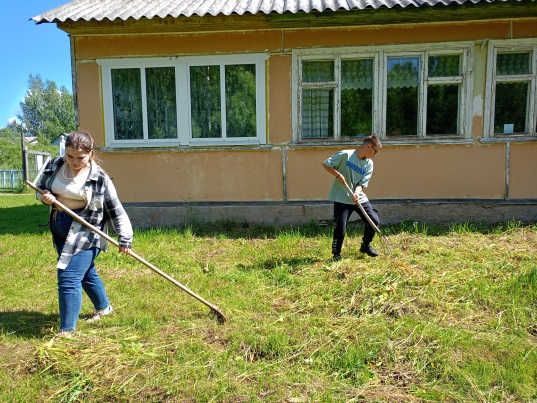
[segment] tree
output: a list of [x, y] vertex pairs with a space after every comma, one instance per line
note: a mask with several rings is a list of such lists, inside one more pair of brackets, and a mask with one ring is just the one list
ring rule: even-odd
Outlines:
[[12, 122], [5, 128], [0, 129], [0, 169], [22, 169], [21, 146], [21, 126], [16, 122]]
[[22, 113], [17, 116], [20, 121], [27, 131], [26, 135], [37, 137], [40, 142], [44, 139], [48, 140], [47, 144], [59, 135], [63, 133], [72, 131], [76, 129], [74, 102], [73, 97], [65, 87], [58, 88], [55, 82], [50, 80], [43, 81], [40, 75], [30, 75], [28, 82], [29, 86], [24, 100], [20, 104]]

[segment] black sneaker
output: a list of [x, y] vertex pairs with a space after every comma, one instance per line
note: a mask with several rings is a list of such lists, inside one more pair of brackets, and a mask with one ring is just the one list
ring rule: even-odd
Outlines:
[[337, 254], [338, 255], [333, 255], [332, 260], [333, 262], [340, 261], [341, 259], [341, 255]]
[[371, 257], [377, 257], [379, 254], [376, 250], [369, 245], [367, 245], [361, 244], [360, 251], [360, 252], [365, 253]]

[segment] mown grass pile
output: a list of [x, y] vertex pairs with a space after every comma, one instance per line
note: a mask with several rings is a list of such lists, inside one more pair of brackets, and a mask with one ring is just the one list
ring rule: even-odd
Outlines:
[[[222, 310], [229, 320], [220, 326], [210, 309], [130, 257], [110, 251], [99, 256], [97, 265], [116, 312], [93, 326], [80, 319], [76, 336], [70, 340], [52, 337], [58, 328], [55, 258], [47, 225], [47, 210], [28, 195], [0, 196], [0, 271], [2, 278], [0, 356], [0, 399], [7, 402], [42, 401], [266, 402], [398, 401], [495, 402], [537, 400], [537, 228], [513, 222], [492, 226], [473, 224], [438, 226], [410, 223], [384, 228], [395, 254], [373, 259], [359, 253], [362, 225], [351, 226], [345, 242], [342, 262], [330, 262], [331, 228], [312, 224], [298, 228], [275, 228], [228, 222], [214, 224], [192, 223], [176, 229], [136, 230], [134, 251]], [[82, 319], [93, 313], [89, 300], [84, 296]]]

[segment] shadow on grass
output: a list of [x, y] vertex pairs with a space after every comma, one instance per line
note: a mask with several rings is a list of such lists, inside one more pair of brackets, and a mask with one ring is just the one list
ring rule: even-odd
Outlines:
[[[327, 237], [331, 239], [333, 235], [334, 225], [330, 219], [323, 222], [312, 222], [298, 226], [284, 226], [268, 225], [228, 220], [212, 222], [186, 222], [179, 226], [171, 227], [137, 229], [137, 235], [145, 238], [159, 235], [174, 236], [188, 233], [195, 237], [204, 237], [224, 239], [274, 239], [287, 236], [305, 238]], [[530, 228], [534, 226], [513, 222], [506, 222], [494, 224], [484, 223], [457, 223], [441, 224], [421, 223], [408, 221], [399, 224], [381, 225], [380, 232], [388, 237], [404, 233], [411, 235], [434, 237], [445, 236], [452, 233], [464, 234], [465, 233], [496, 234], [524, 227]], [[361, 237], [364, 231], [364, 222], [354, 219], [348, 223], [346, 236]]]
[[18, 337], [26, 339], [35, 338], [40, 338], [49, 333], [51, 329], [59, 324], [59, 314], [50, 314], [46, 315], [40, 312], [21, 310], [23, 311], [0, 312], [0, 329], [3, 335], [14, 335]]
[[248, 239], [258, 238], [269, 239], [273, 239], [285, 234], [298, 234], [303, 237], [313, 237], [332, 232], [332, 228], [320, 225], [318, 222], [311, 222], [297, 227], [289, 226], [280, 226], [267, 224], [249, 223], [245, 221], [223, 220], [214, 222], [194, 222], [188, 223], [176, 228], [179, 231], [189, 231], [196, 236], [203, 237], [222, 237], [233, 239], [243, 238]]
[[49, 208], [39, 205], [30, 205], [28, 206], [21, 206], [4, 208], [0, 208], [0, 234], [12, 234], [17, 235], [25, 233], [26, 234], [41, 234], [49, 230], [48, 221]]
[[243, 263], [238, 264], [238, 268], [245, 271], [254, 270], [272, 270], [280, 268], [286, 268], [291, 274], [303, 267], [307, 266], [321, 262], [325, 262], [322, 259], [306, 257], [307, 258], [286, 258], [274, 257], [260, 262], [252, 263], [247, 264]]

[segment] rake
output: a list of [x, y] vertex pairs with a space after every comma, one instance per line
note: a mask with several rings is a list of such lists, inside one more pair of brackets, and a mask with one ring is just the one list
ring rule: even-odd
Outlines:
[[[391, 245], [389, 243], [387, 236], [383, 235], [377, 225], [376, 225], [365, 211], [359, 201], [356, 201], [356, 204], [368, 222], [373, 228], [378, 235], [379, 240], [382, 247], [387, 254], [391, 255], [392, 253]], [[351, 195], [354, 193], [345, 180], [345, 185], [351, 194]]]
[[[226, 316], [221, 312], [219, 308], [204, 299], [188, 288], [177, 281], [173, 278], [156, 267], [131, 250], [130, 255], [143, 264], [187, 293], [211, 309], [216, 315], [219, 323], [223, 323], [227, 321]], [[91, 224], [58, 201], [53, 203], [68, 214], [74, 219], [101, 236], [111, 243], [118, 247], [120, 246], [118, 242], [107, 234]], [[30, 181], [26, 181], [27, 185], [42, 195], [46, 193]]]

